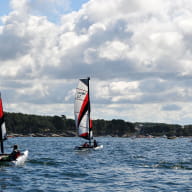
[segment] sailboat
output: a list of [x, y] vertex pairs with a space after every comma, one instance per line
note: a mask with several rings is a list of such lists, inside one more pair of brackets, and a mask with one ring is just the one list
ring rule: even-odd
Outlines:
[[103, 145], [98, 145], [96, 141], [96, 140], [93, 139], [93, 132], [92, 121], [90, 117], [91, 111], [90, 102], [90, 98], [89, 83], [90, 79], [89, 77], [85, 79], [79, 79], [78, 85], [76, 89], [75, 102], [74, 106], [75, 124], [78, 131], [78, 136], [88, 141], [89, 142], [85, 142], [83, 145], [75, 147], [75, 149], [79, 150], [88, 149], [98, 149], [103, 148]]
[[7, 140], [7, 135], [5, 123], [3, 108], [1, 96], [1, 92], [0, 95], [0, 141], [1, 149], [0, 160], [0, 164], [16, 165], [20, 165], [24, 163], [27, 159], [28, 155], [28, 150], [24, 151], [24, 152], [19, 154], [16, 158], [13, 159], [11, 155], [12, 154], [5, 154], [4, 151], [4, 141]]

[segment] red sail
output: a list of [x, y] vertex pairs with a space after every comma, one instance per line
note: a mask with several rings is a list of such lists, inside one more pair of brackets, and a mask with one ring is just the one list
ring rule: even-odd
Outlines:
[[85, 98], [82, 104], [81, 109], [79, 113], [78, 120], [78, 127], [83, 117], [87, 111], [88, 109], [88, 104], [89, 100], [88, 102], [89, 97], [88, 99], [88, 94], [86, 94]]
[[0, 134], [1, 148], [1, 152], [4, 153], [3, 142], [3, 141], [7, 139], [6, 131], [4, 119], [3, 107], [2, 103], [1, 94], [0, 97]]
[[92, 130], [91, 132], [92, 123], [90, 120], [90, 110], [89, 91], [89, 78], [87, 79], [80, 79], [76, 90], [75, 100], [74, 109], [75, 119], [76, 127], [78, 130], [78, 134], [79, 136], [89, 140], [92, 138]]
[[3, 112], [2, 99], [0, 97], [0, 118], [4, 117], [3, 116]]
[[86, 139], [89, 139], [89, 134], [88, 133], [84, 133], [78, 136], [82, 137]]

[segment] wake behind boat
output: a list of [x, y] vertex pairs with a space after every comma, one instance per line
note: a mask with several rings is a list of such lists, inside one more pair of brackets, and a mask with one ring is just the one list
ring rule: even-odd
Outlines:
[[78, 131], [78, 136], [84, 139], [88, 140], [88, 142], [85, 142], [83, 145], [75, 147], [76, 150], [98, 149], [104, 148], [103, 147], [103, 145], [99, 145], [96, 140], [93, 139], [93, 130], [92, 121], [90, 117], [91, 110], [90, 103], [89, 84], [89, 83], [90, 78], [89, 77], [86, 79], [80, 79], [78, 85], [76, 89], [75, 102], [74, 107], [75, 121], [76, 127]]
[[0, 165], [20, 165], [24, 164], [27, 159], [28, 155], [28, 151], [27, 150], [22, 153], [17, 149], [19, 147], [16, 145], [14, 145], [14, 149], [12, 153], [10, 154], [5, 154], [4, 151], [4, 141], [7, 140], [7, 136], [5, 123], [4, 116], [3, 107], [2, 103], [1, 94], [0, 95], [0, 138], [1, 148], [0, 161]]

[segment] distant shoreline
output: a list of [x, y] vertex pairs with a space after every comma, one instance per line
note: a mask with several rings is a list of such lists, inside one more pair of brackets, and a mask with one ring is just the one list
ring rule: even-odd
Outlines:
[[[75, 125], [74, 119], [68, 119], [65, 115], [59, 116], [46, 116], [30, 115], [18, 113], [5, 113], [5, 118], [6, 128], [9, 136], [16, 137], [50, 137], [74, 137], [78, 135]], [[175, 137], [187, 137], [192, 136], [192, 125], [184, 125], [184, 126], [176, 124], [155, 123], [147, 122], [129, 122], [119, 119], [106, 120], [102, 119], [96, 119], [98, 120], [93, 120], [94, 136], [126, 137], [124, 138], [131, 137], [147, 138], [156, 137], [169, 137], [171, 140]]]
[[[75, 133], [65, 134], [67, 133], [62, 134], [48, 133], [49, 134], [34, 133], [32, 134], [10, 134], [9, 133], [8, 138], [21, 137], [78, 137]], [[108, 137], [125, 138], [129, 138], [133, 139], [142, 138], [164, 138], [168, 139], [185, 138], [192, 138], [192, 136], [183, 136], [175, 137], [177, 136], [172, 137], [162, 136], [164, 137], [160, 136], [151, 136], [153, 135], [146, 136], [142, 135], [132, 136], [117, 136], [109, 135], [105, 135], [103, 136], [95, 136], [98, 137]]]

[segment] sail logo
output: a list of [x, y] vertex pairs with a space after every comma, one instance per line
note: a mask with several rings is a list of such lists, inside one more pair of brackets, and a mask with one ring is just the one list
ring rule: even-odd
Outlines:
[[84, 93], [82, 90], [80, 93], [79, 91], [76, 95], [76, 99], [79, 99], [85, 96], [86, 94], [85, 90]]

